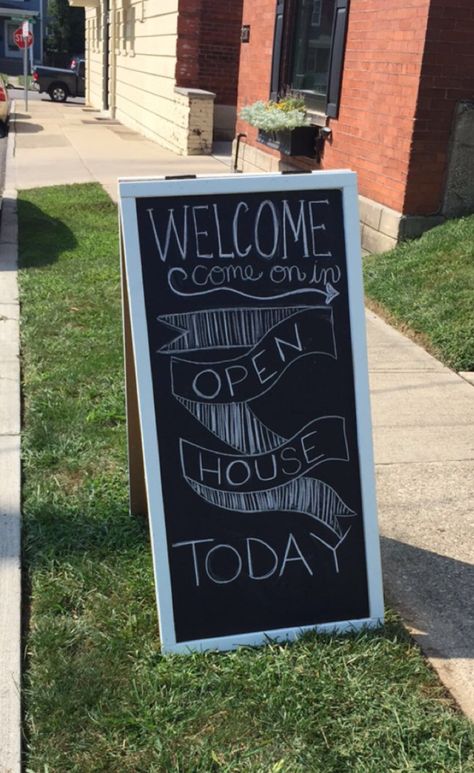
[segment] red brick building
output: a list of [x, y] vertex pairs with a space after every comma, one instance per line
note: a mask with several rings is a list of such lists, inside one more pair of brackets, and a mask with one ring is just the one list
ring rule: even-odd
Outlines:
[[213, 140], [232, 140], [235, 131], [242, 0], [232, 3], [228, 0], [148, 0], [141, 2], [126, 0], [70, 0], [70, 4], [86, 7], [86, 100], [91, 107], [108, 111], [110, 116], [175, 152], [188, 155], [212, 153]]
[[248, 171], [294, 168], [350, 168], [358, 172], [363, 243], [369, 250], [387, 249], [402, 237], [417, 234], [446, 217], [474, 211], [474, 0], [243, 0], [243, 37], [249, 40], [241, 44], [237, 108], [289, 92], [303, 93], [314, 131], [316, 157], [289, 156], [258, 142], [258, 131], [240, 119], [236, 131], [248, 135], [239, 143], [238, 168]]
[[186, 88], [197, 88], [215, 93], [214, 112], [214, 128], [218, 128], [216, 139], [223, 139], [233, 135], [236, 114], [238, 71], [240, 48], [240, 30], [242, 14], [242, 0], [235, 2], [228, 0], [180, 0], [177, 28], [176, 69], [176, 86]]

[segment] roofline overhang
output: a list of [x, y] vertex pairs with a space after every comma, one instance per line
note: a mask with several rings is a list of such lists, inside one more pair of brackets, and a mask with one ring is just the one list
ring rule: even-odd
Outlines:
[[39, 11], [26, 11], [21, 9], [13, 8], [0, 8], [0, 17], [21, 17], [28, 18], [37, 17], [40, 15]]
[[69, 6], [72, 7], [82, 7], [86, 8], [93, 7], [98, 7], [100, 3], [100, 0], [68, 0]]

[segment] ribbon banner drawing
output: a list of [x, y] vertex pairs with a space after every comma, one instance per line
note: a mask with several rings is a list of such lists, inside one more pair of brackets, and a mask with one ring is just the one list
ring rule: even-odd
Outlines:
[[203, 367], [202, 363], [173, 358], [171, 362], [172, 382], [173, 393], [179, 398], [209, 403], [247, 402], [260, 396], [274, 386], [282, 375], [293, 362], [308, 354], [325, 354], [336, 358], [332, 316], [332, 310], [325, 308], [314, 308], [303, 310], [273, 325], [266, 331], [257, 324], [254, 329], [247, 332], [245, 336], [251, 339], [261, 330], [261, 334], [242, 356], [222, 362], [215, 362]]
[[[306, 475], [314, 467], [331, 460], [349, 461], [344, 418], [339, 416], [321, 416], [308, 423], [290, 438], [284, 437], [263, 423], [254, 413], [251, 403], [274, 387], [286, 370], [300, 358], [309, 355], [321, 355], [337, 359], [332, 309], [327, 307], [302, 307], [219, 309], [161, 316], [157, 320], [179, 333], [174, 339], [160, 349], [161, 353], [171, 355], [171, 378], [173, 395], [210, 432], [239, 454], [220, 453], [180, 438], [181, 471], [189, 486], [207, 502], [222, 509], [250, 513], [281, 511], [300, 513], [312, 517], [318, 539], [332, 550], [338, 571], [336, 551], [350, 529], [342, 526], [339, 519], [355, 515], [330, 485]], [[192, 356], [216, 355], [221, 351], [235, 350], [236, 357], [218, 360], [194, 360]]]
[[201, 483], [210, 485], [224, 492], [252, 492], [266, 490], [271, 487], [279, 486], [302, 476], [321, 463], [332, 460], [348, 461], [348, 456], [344, 417], [328, 416], [313, 420], [275, 451], [246, 456], [221, 453], [208, 449], [181, 438], [180, 445], [181, 466], [186, 478]]

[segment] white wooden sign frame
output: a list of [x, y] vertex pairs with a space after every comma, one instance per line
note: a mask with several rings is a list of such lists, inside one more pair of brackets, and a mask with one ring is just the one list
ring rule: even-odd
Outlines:
[[[119, 184], [123, 277], [124, 313], [127, 369], [133, 385], [128, 387], [127, 412], [129, 419], [136, 408], [137, 397], [146, 486], [146, 496], [152, 544], [154, 572], [162, 652], [185, 653], [212, 649], [227, 650], [243, 645], [260, 645], [270, 640], [284, 641], [293, 640], [305, 631], [340, 632], [378, 626], [384, 618], [379, 538], [377, 522], [364, 308], [356, 174], [343, 170], [298, 174], [222, 175], [211, 177], [184, 178], [120, 179]], [[341, 189], [345, 240], [349, 308], [362, 501], [369, 604], [369, 618], [332, 622], [292, 628], [276, 629], [182, 642], [176, 642], [169, 566], [153, 391], [135, 199], [155, 197], [247, 193]], [[131, 501], [143, 501], [139, 489], [141, 482], [136, 476], [131, 476]], [[135, 428], [135, 450], [141, 455], [136, 443], [138, 435]], [[131, 339], [127, 343], [129, 323], [131, 327]], [[133, 349], [134, 368], [129, 360]], [[139, 396], [134, 396], [135, 380]], [[138, 462], [139, 475], [141, 468], [141, 457]]]

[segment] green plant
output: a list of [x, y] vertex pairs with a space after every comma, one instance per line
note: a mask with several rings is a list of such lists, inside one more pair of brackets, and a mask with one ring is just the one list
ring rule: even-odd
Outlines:
[[85, 19], [84, 8], [80, 7], [70, 7], [67, 0], [48, 0], [48, 29], [45, 45], [48, 54], [76, 54], [84, 51], [85, 27]]
[[243, 108], [240, 113], [240, 117], [253, 126], [263, 131], [270, 132], [275, 132], [287, 130], [293, 130], [296, 128], [309, 125], [309, 119], [306, 113], [304, 99], [297, 97], [287, 97], [277, 101], [258, 101]]
[[455, 370], [469, 371], [474, 369], [474, 317], [472, 313], [472, 300], [474, 293], [474, 215], [449, 221], [427, 232], [419, 239], [401, 243], [393, 250], [384, 254], [367, 256], [364, 260], [365, 292], [373, 308], [417, 340], [444, 363]]
[[[21, 75], [17, 76], [18, 81], [17, 81], [19, 86], [24, 87], [25, 83], [25, 76]], [[32, 76], [28, 75], [26, 77], [26, 81], [27, 89], [28, 87], [29, 89], [33, 82]]]

